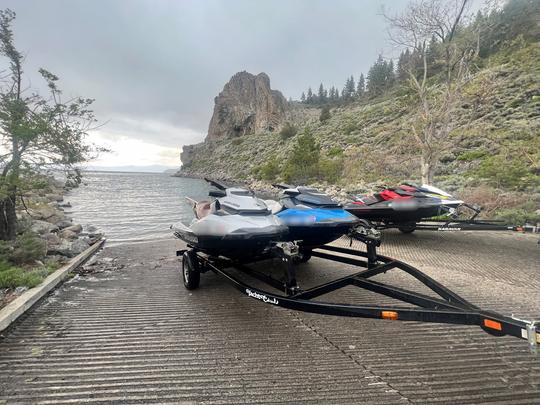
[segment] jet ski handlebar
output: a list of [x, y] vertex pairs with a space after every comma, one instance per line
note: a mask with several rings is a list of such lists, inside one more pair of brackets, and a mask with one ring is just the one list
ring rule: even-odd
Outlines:
[[225, 190], [228, 188], [230, 188], [230, 186], [226, 185], [226, 184], [219, 181], [213, 180], [205, 177], [204, 180], [206, 181], [215, 187], [221, 190]]
[[291, 189], [296, 187], [294, 186], [282, 183], [277, 183], [279, 184], [272, 184], [272, 186], [281, 189]]

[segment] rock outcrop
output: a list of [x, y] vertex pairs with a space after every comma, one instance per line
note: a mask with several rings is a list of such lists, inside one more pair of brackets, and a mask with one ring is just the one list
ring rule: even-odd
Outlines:
[[278, 130], [284, 122], [288, 103], [280, 91], [270, 89], [270, 78], [264, 73], [260, 73], [256, 76], [244, 71], [235, 74], [224, 87], [223, 91], [216, 97], [213, 115], [210, 122], [206, 141], [210, 141], [224, 137], [240, 136], [260, 132]]

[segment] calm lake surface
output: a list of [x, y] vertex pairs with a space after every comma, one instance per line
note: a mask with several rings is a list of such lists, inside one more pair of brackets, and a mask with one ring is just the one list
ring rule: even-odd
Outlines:
[[172, 223], [181, 220], [189, 222], [193, 217], [193, 212], [184, 197], [188, 196], [197, 199], [207, 198], [209, 187], [204, 180], [173, 177], [167, 174], [155, 173], [86, 172], [80, 187], [69, 192], [65, 197], [65, 201], [69, 201], [72, 205], [71, 209], [66, 210], [72, 217], [74, 222], [86, 226], [93, 225], [103, 232], [109, 241], [118, 243], [125, 242], [140, 241], [169, 237], [173, 234], [169, 228]]

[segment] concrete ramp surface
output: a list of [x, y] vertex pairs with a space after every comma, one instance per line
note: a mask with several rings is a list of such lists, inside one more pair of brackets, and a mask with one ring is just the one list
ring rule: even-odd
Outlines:
[[[292, 403], [374, 404], [433, 403], [461, 404], [488, 403], [523, 404], [540, 403], [540, 356], [531, 356], [526, 341], [509, 337], [495, 338], [474, 327], [333, 317], [291, 311], [266, 305], [242, 295], [213, 273], [202, 274], [200, 289], [186, 291], [181, 283], [180, 262], [174, 252], [181, 246], [173, 239], [153, 242], [106, 247], [99, 255], [104, 271], [75, 277], [43, 300], [6, 332], [0, 340], [0, 404], [197, 404]], [[535, 235], [478, 232], [470, 233], [419, 233], [404, 235], [390, 231], [385, 233], [381, 253], [410, 263], [482, 308], [540, 320], [540, 248]], [[299, 282], [316, 282], [346, 274], [354, 270], [349, 266], [314, 258], [308, 263], [299, 266]], [[343, 290], [340, 299], [362, 302], [379, 299], [374, 293]], [[381, 275], [399, 286], [411, 287], [413, 282], [404, 276]], [[119, 266], [106, 266], [113, 261]]]

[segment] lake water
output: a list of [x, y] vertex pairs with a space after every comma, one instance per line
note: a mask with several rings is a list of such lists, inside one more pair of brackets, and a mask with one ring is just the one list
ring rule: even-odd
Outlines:
[[84, 174], [83, 183], [80, 187], [69, 192], [65, 197], [65, 201], [69, 201], [73, 205], [69, 212], [74, 222], [84, 226], [93, 225], [103, 232], [109, 241], [118, 243], [149, 240], [159, 238], [169, 237], [173, 234], [169, 228], [172, 223], [181, 220], [189, 222], [193, 217], [193, 212], [184, 197], [188, 196], [197, 199], [208, 197], [209, 186], [204, 180], [174, 177], [167, 174], [153, 173], [133, 173], [89, 172]]

